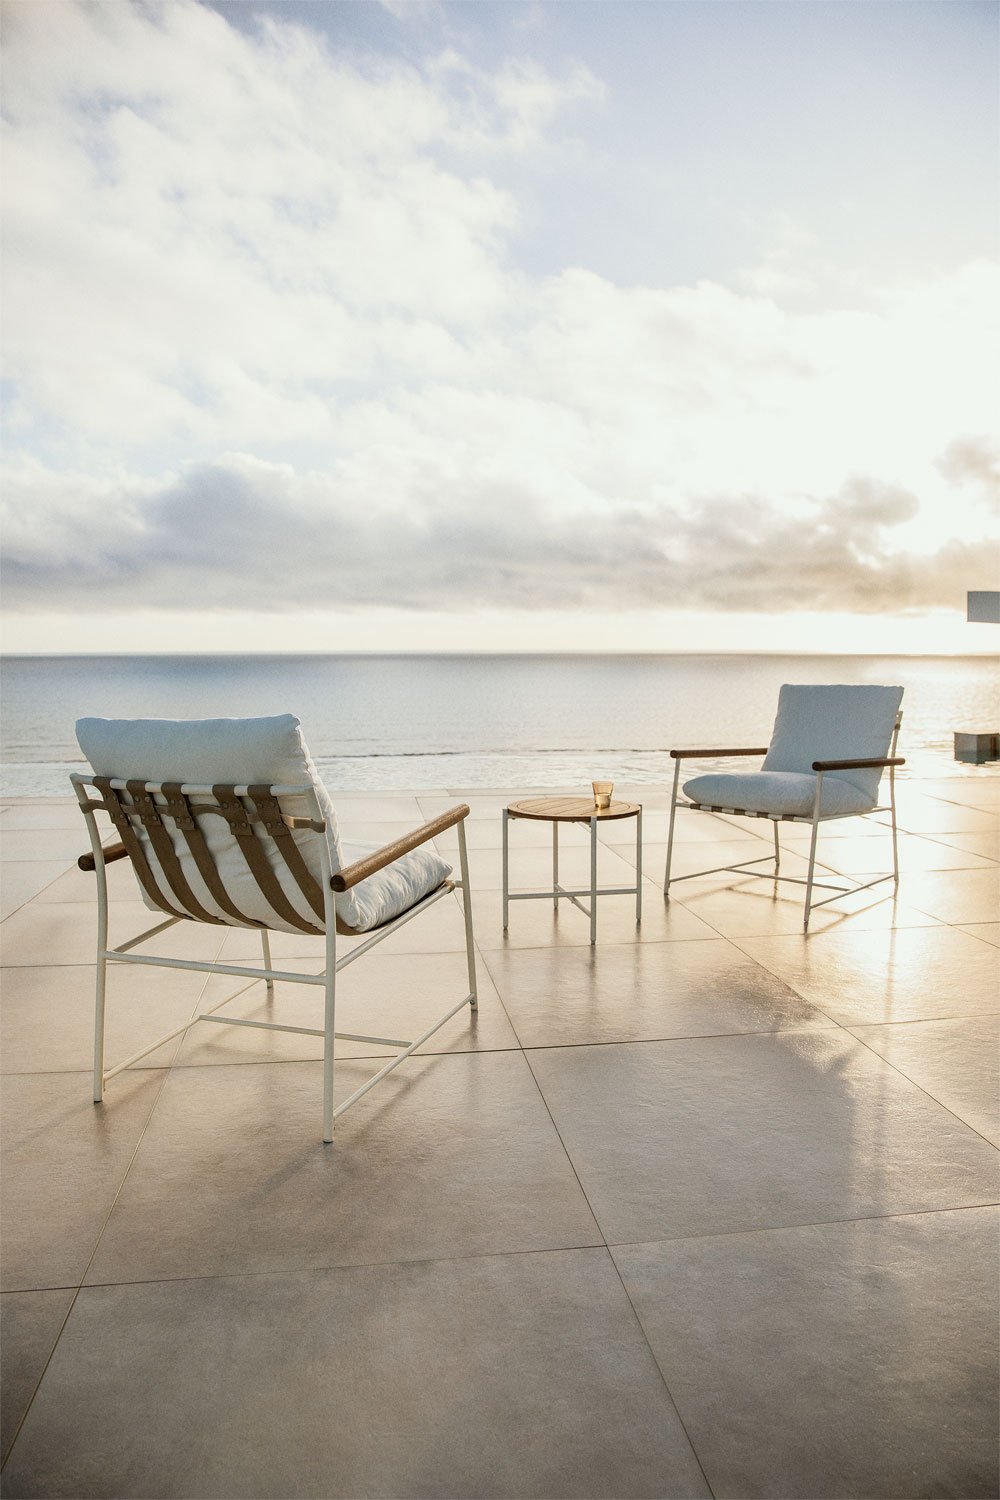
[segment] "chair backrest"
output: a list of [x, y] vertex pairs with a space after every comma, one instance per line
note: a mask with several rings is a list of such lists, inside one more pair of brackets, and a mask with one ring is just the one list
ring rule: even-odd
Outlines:
[[[813, 760], [826, 759], [883, 758], [889, 754], [903, 693], [902, 687], [874, 685], [785, 685], [781, 686], [777, 714], [769, 748], [762, 767], [766, 771], [811, 773]], [[868, 795], [873, 805], [877, 799], [881, 768], [840, 771], [836, 775]]]
[[[323, 863], [334, 874], [344, 866], [335, 814], [304, 742], [299, 719], [291, 714], [253, 719], [141, 720], [81, 719], [77, 725], [78, 740], [95, 773], [95, 783], [111, 810], [148, 906], [234, 926], [260, 925], [292, 932], [323, 932]], [[337, 911], [348, 926], [357, 925], [352, 892], [336, 896]], [[289, 829], [281, 814], [325, 821], [325, 833], [308, 828]], [[301, 795], [271, 796], [273, 787], [302, 787]], [[214, 788], [214, 792], [184, 796], [181, 786]], [[130, 783], [125, 789], [111, 787], [112, 780]], [[248, 787], [249, 794], [235, 795], [233, 787]]]

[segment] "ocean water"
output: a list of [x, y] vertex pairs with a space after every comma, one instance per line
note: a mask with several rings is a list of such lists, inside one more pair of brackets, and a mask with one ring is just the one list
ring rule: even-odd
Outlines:
[[2, 796], [67, 795], [69, 771], [83, 768], [73, 724], [82, 715], [173, 718], [298, 713], [323, 779], [334, 790], [586, 787], [596, 776], [637, 784], [666, 783], [672, 773], [664, 750], [682, 745], [766, 744], [782, 682], [899, 683], [906, 689], [900, 751], [908, 758], [907, 776], [976, 774], [952, 760], [952, 731], [1000, 728], [1000, 680], [990, 658], [733, 655], [304, 655], [7, 657], [2, 664]]

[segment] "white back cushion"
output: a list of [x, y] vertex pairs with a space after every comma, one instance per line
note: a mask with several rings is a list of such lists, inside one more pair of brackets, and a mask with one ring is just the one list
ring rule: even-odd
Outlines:
[[[332, 874], [371, 849], [353, 850], [345, 861], [333, 806], [306, 747], [298, 718], [288, 714], [261, 718], [188, 720], [113, 720], [87, 717], [76, 724], [79, 743], [97, 775], [159, 783], [175, 781], [191, 785], [254, 784], [311, 786], [327, 828], [326, 848]], [[418, 848], [336, 898], [336, 915], [350, 928], [363, 932], [392, 919], [440, 886], [452, 868], [429, 848]], [[227, 893], [242, 914], [269, 927], [292, 932], [301, 930], [274, 910], [261, 891], [227, 822], [217, 815], [205, 815], [197, 823], [214, 858]], [[165, 822], [189, 885], [204, 909], [231, 925], [239, 925], [212, 899], [184, 839], [167, 818]], [[310, 925], [322, 927], [322, 919], [311, 909], [271, 839], [261, 841], [270, 865], [289, 903]], [[310, 872], [322, 889], [323, 869], [321, 853], [324, 835], [308, 830], [294, 830], [293, 837]], [[138, 824], [136, 832], [161, 892], [169, 898], [170, 888], [144, 829]], [[312, 816], [307, 796], [282, 799], [285, 813]], [[159, 910], [143, 891], [143, 898], [153, 910]]]
[[[326, 846], [332, 872], [344, 867], [335, 813], [306, 747], [298, 718], [288, 714], [261, 718], [186, 720], [83, 718], [76, 725], [79, 743], [97, 775], [162, 783], [176, 781], [193, 785], [234, 784], [311, 785], [327, 825]], [[224, 818], [212, 815], [199, 818], [198, 825], [218, 867], [225, 888], [239, 911], [252, 920], [286, 931], [300, 930], [276, 913], [265, 898]], [[233, 919], [221, 910], [204, 883], [182, 836], [174, 833], [170, 819], [165, 820], [186, 878], [204, 908], [234, 926]], [[271, 867], [292, 907], [314, 926], [323, 926], [297, 886], [279, 852], [268, 839], [264, 844]], [[323, 877], [321, 851], [324, 835], [308, 830], [296, 830], [293, 836], [310, 871], [322, 888]], [[337, 897], [337, 912], [348, 926], [359, 926], [363, 916], [352, 891]], [[161, 891], [169, 896], [169, 886], [143, 829], [136, 830]], [[283, 810], [296, 815], [311, 815], [307, 798], [287, 798]]]
[[300, 722], [293, 714], [255, 718], [225, 718], [194, 720], [81, 718], [76, 726], [79, 743], [97, 773], [127, 779], [143, 777], [149, 781], [178, 781], [199, 785], [256, 783], [287, 784], [319, 783], [302, 736]]
[[[304, 743], [300, 723], [293, 713], [264, 718], [80, 718], [75, 737], [97, 774], [126, 780], [183, 781], [191, 786], [213, 786], [217, 783], [312, 787], [327, 826], [327, 854], [334, 872], [342, 866], [336, 814]], [[255, 879], [225, 818], [202, 815], [197, 822], [231, 901], [249, 919], [286, 932], [301, 931], [272, 907]], [[184, 839], [165, 818], [184, 876], [202, 907], [232, 926], [238, 926], [210, 894]], [[293, 910], [320, 930], [323, 916], [316, 916], [271, 840], [263, 840], [267, 860]], [[325, 836], [308, 828], [292, 834], [310, 873], [322, 889], [322, 846]], [[169, 884], [143, 828], [133, 825], [160, 890], [169, 899]], [[283, 810], [298, 816], [312, 816], [308, 798], [283, 798]], [[142, 898], [156, 909], [143, 891]]]
[[[780, 688], [778, 710], [770, 745], [761, 770], [765, 771], [811, 773], [813, 760], [886, 757], [903, 693], [902, 687], [874, 685], [784, 685]], [[873, 805], [877, 798], [881, 768], [832, 772], [866, 794]]]

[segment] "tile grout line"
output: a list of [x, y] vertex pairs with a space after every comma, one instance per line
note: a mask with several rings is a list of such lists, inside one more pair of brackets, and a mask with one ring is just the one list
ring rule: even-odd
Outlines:
[[518, 1249], [499, 1249], [462, 1254], [415, 1257], [410, 1259], [336, 1262], [324, 1265], [299, 1265], [253, 1270], [128, 1278], [118, 1281], [82, 1283], [78, 1286], [12, 1288], [1, 1295], [5, 1297], [29, 1296], [35, 1293], [62, 1290], [76, 1293], [133, 1286], [181, 1284], [185, 1283], [328, 1275], [355, 1270], [399, 1268], [526, 1256], [613, 1251], [647, 1245], [684, 1245], [694, 1241], [797, 1232], [801, 1230], [888, 1222], [905, 1219], [930, 1218], [944, 1214], [973, 1213], [1000, 1208], [1000, 1199], [979, 1203], [958, 1204], [893, 1213], [760, 1226], [672, 1236], [650, 1240], [596, 1241], [580, 1244], [566, 1244]]
[[[153, 1099], [108, 1210], [97, 1236], [91, 1253], [49, 1353], [18, 1423], [6, 1455], [0, 1468], [1, 1473], [14, 1450], [19, 1436], [50, 1365], [97, 1253], [102, 1239], [169, 1077], [185, 1037], [178, 1039], [172, 1061], [160, 1069], [144, 1071], [163, 1073]], [[194, 1015], [200, 1005], [210, 976], [206, 974], [190, 1014]], [[224, 940], [224, 935], [220, 935], [219, 948]]]
[[[617, 1277], [638, 1329], [660, 1378], [667, 1397], [681, 1427], [710, 1496], [715, 1497], [715, 1492], [709, 1481], [701, 1460], [682, 1417], [659, 1362], [656, 1358], [638, 1314], [625, 1286], [610, 1247], [569, 1151], [532, 1067], [527, 1051], [522, 1045], [521, 1053], [528, 1067], [540, 1099], [562, 1148], [566, 1159], [602, 1240], [605, 1252]], [[499, 995], [499, 991], [491, 971], [488, 971]]]
[[[18, 1421], [6, 1453], [0, 1466], [1, 1475], [14, 1451], [18, 1438], [53, 1358], [82, 1288], [82, 1283], [73, 1289], [73, 1294], [43, 1367], [32, 1389], [31, 1394]], [[18, 1293], [5, 1293], [2, 1295], [18, 1295]]]
[[863, 1039], [852, 1032], [850, 1034], [873, 1056], [878, 1058], [908, 1083], [949, 1115], [966, 1129], [973, 1133], [996, 1151], [1000, 1151], [996, 1144], [969, 1122], [965, 1120], [946, 1104], [915, 1079], [911, 1077], [897, 1064], [880, 1054]]
[[637, 1309], [633, 1302], [612, 1249], [608, 1247], [608, 1256], [640, 1334], [659, 1375], [668, 1399], [684, 1434], [696, 1463], [711, 1497], [715, 1500], [716, 1492], [709, 1479], [705, 1468], [671, 1388], [664, 1371], [651, 1344]]
[[[143, 1071], [163, 1073], [153, 1099], [102, 1225], [99, 1230], [90, 1256], [84, 1268], [80, 1281], [75, 1287], [71, 1301], [38, 1379], [35, 1383], [16, 1428], [6, 1455], [0, 1468], [1, 1473], [14, 1451], [19, 1436], [53, 1358], [79, 1296], [104, 1234], [169, 1076], [173, 1063], [159, 1069]], [[199, 1006], [209, 976], [207, 976], [194, 1004], [194, 1011]], [[178, 1051], [183, 1039], [178, 1040]], [[28, 1075], [7, 1075], [12, 1076], [32, 1076]]]
[[1000, 1209], [1000, 1197], [983, 1202], [954, 1204], [882, 1214], [864, 1214], [842, 1218], [826, 1219], [718, 1230], [707, 1233], [684, 1234], [649, 1240], [615, 1241], [609, 1249], [629, 1248], [650, 1244], [679, 1245], [704, 1240], [787, 1233], [807, 1229], [820, 1229], [831, 1226], [889, 1222], [901, 1219], [928, 1218], [944, 1214], [978, 1212], [984, 1210]]

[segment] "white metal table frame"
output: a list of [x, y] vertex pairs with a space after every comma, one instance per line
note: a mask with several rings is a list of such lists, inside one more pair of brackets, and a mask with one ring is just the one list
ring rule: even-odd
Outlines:
[[[595, 946], [597, 931], [597, 897], [605, 895], [634, 895], [636, 899], [636, 925], [641, 925], [642, 877], [642, 804], [612, 803], [610, 809], [600, 810], [595, 807], [589, 817], [582, 814], [578, 817], [519, 812], [517, 803], [504, 808], [502, 814], [502, 923], [504, 932], [508, 930], [509, 902], [521, 900], [552, 899], [554, 912], [558, 912], [560, 900], [565, 899], [577, 906], [590, 919], [590, 943]], [[552, 821], [552, 889], [543, 891], [513, 892], [509, 891], [509, 823], [518, 819], [529, 821]], [[634, 887], [598, 887], [597, 880], [598, 825], [602, 821], [618, 821], [633, 815], [636, 820], [636, 883]], [[570, 891], [559, 882], [559, 846], [558, 831], [560, 822], [572, 822], [590, 825], [590, 886]], [[589, 908], [581, 898], [589, 898]], [[528, 799], [536, 801], [546, 801], [551, 799]]]

